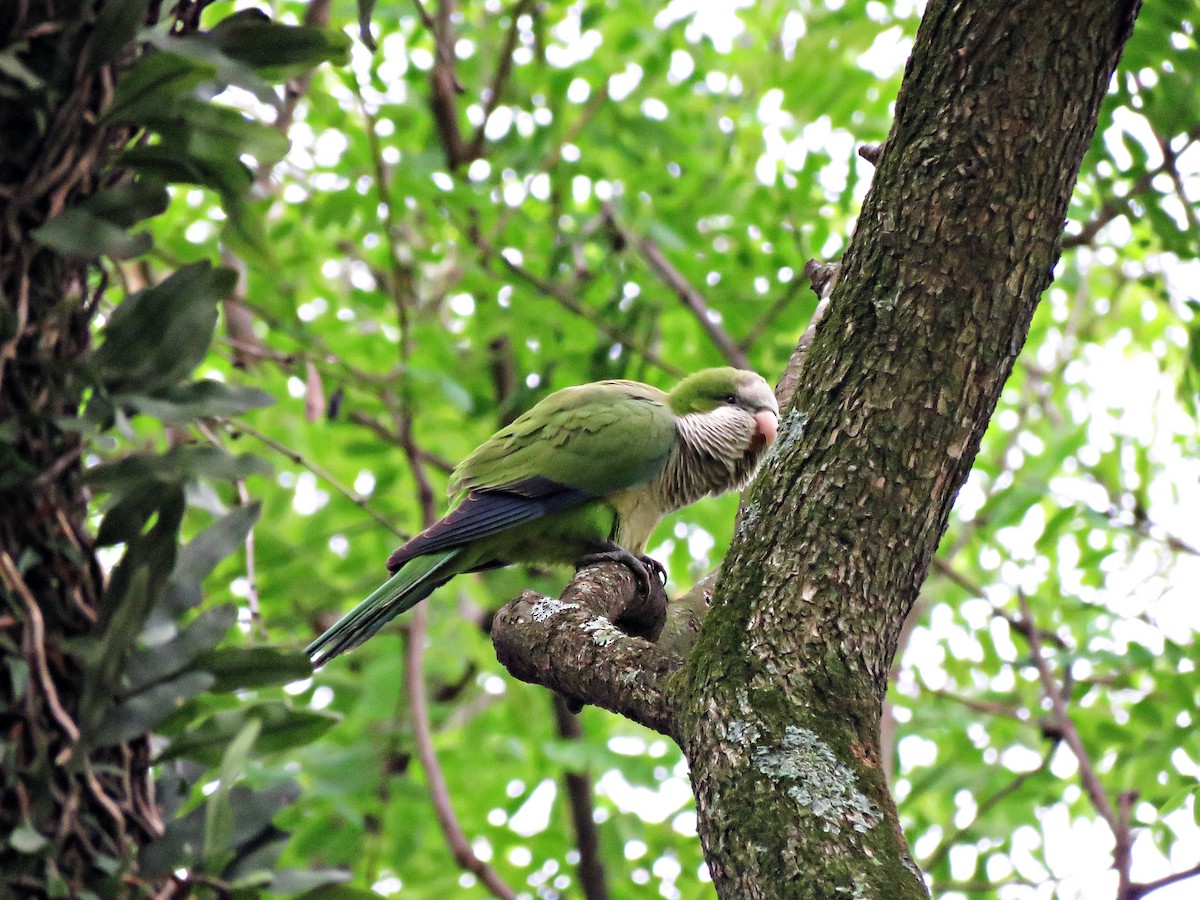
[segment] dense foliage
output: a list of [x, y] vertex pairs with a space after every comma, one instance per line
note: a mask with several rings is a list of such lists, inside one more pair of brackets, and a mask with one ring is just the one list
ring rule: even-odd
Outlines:
[[[511, 681], [496, 662], [485, 630], [491, 613], [526, 586], [557, 594], [564, 572], [503, 571], [457, 580], [427, 603], [427, 611], [310, 677], [296, 651], [380, 581], [388, 551], [443, 505], [448, 469], [500, 425], [555, 387], [616, 376], [669, 385], [678, 373], [729, 360], [777, 378], [817, 303], [802, 272], [806, 260], [838, 257], [873, 171], [857, 148], [882, 142], [920, 9], [909, 3], [571, 3], [379, 4], [373, 18], [374, 52], [356, 41], [348, 59], [297, 74], [343, 47], [336, 32], [251, 33], [267, 24], [234, 11], [262, 7], [281, 23], [322, 22], [357, 36], [359, 10], [350, 2], [220, 3], [204, 10], [205, 37], [150, 36], [147, 52], [119, 84], [108, 115], [153, 135], [125, 151], [142, 216], [157, 212], [165, 181], [171, 200], [146, 230], [101, 202], [65, 213], [42, 234], [53, 248], [110, 256], [84, 423], [103, 432], [86, 455], [104, 561], [122, 591], [145, 594], [142, 649], [95, 663], [123, 685], [123, 704], [95, 715], [107, 741], [159, 731], [160, 793], [177, 816], [142, 856], [147, 869], [189, 868], [254, 892], [277, 870], [345, 869], [351, 881], [312, 896], [477, 896], [486, 877], [538, 896], [580, 896], [575, 813], [595, 819], [609, 897], [710, 897], [679, 751], [657, 736], [591, 708], [573, 726], [543, 690]], [[894, 784], [906, 833], [938, 896], [1110, 896], [1113, 834], [1133, 836], [1134, 876], [1146, 882], [1196, 864], [1200, 756], [1197, 615], [1188, 593], [1200, 573], [1196, 412], [1200, 393], [1200, 126], [1199, 6], [1174, 0], [1145, 8], [1114, 83], [1076, 193], [1061, 262], [960, 500], [898, 665], [892, 697]], [[719, 561], [731, 534], [736, 498], [706, 501], [666, 522], [651, 545], [680, 593]], [[456, 862], [428, 788], [442, 781], [464, 836]], [[273, 882], [282, 893], [334, 878], [293, 872]], [[30, 827], [15, 850], [36, 855], [45, 844]], [[187, 547], [163, 557], [179, 517]], [[138, 568], [170, 587], [151, 600]], [[417, 763], [435, 751], [441, 775]], [[267, 85], [292, 76], [287, 94]]]

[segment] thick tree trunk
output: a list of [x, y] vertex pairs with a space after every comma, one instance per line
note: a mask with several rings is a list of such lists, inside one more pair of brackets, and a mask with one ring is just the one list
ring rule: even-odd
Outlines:
[[124, 136], [96, 123], [113, 90], [115, 47], [101, 47], [91, 39], [101, 3], [75, 2], [5, 4], [0, 14], [0, 49], [12, 52], [33, 78], [22, 84], [9, 80], [0, 107], [0, 541], [0, 745], [0, 894], [75, 896], [85, 887], [111, 883], [111, 874], [160, 828], [150, 777], [147, 739], [91, 751], [81, 743], [78, 708], [84, 690], [85, 662], [68, 644], [91, 634], [103, 583], [85, 524], [87, 498], [80, 482], [82, 440], [78, 431], [62, 425], [77, 418], [83, 386], [77, 364], [90, 348], [90, 320], [104, 285], [100, 275], [81, 259], [67, 259], [40, 244], [31, 232], [99, 188], [104, 164]]
[[1049, 285], [1071, 192], [1114, 68], [1139, 8], [1138, 0], [1024, 0], [1012, 4], [930, 0], [901, 89], [894, 125], [823, 320], [806, 354], [799, 347], [780, 390], [788, 395], [776, 451], [744, 500], [739, 526], [698, 642], [685, 665], [675, 650], [609, 631], [600, 651], [594, 646], [598, 615], [617, 622], [634, 592], [611, 572], [585, 570], [568, 589], [567, 604], [526, 595], [497, 615], [493, 637], [500, 657], [516, 676], [624, 714], [677, 739], [690, 763], [700, 836], [718, 893], [725, 898], [925, 897], [926, 889], [900, 829], [879, 756], [880, 714], [897, 642], [1043, 290]]
[[700, 834], [718, 892], [723, 897], [923, 896], [926, 891], [901, 833], [879, 758], [880, 711], [899, 634], [926, 572], [1055, 262], [1067, 204], [1113, 70], [1136, 14], [1136, 2], [1037, 0], [1007, 4], [934, 1], [925, 13], [897, 106], [896, 119], [832, 298], [781, 426], [778, 456], [747, 496], [736, 538], [696, 651], [679, 679], [681, 734], [698, 800]]

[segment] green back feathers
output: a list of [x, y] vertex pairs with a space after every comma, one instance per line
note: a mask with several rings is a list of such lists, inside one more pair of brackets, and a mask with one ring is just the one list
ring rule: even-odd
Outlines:
[[551, 394], [483, 444], [456, 468], [450, 487], [451, 495], [460, 495], [469, 490], [500, 487], [537, 476], [600, 498], [649, 480], [662, 468], [677, 440], [673, 414], [666, 404], [667, 394], [649, 386], [632, 381], [608, 381], [563, 389]]

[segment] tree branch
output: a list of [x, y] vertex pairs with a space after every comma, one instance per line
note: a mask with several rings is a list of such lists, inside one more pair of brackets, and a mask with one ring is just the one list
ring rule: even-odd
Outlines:
[[557, 600], [527, 591], [501, 609], [493, 620], [492, 637], [498, 660], [519, 680], [547, 687], [573, 700], [595, 705], [617, 713], [669, 737], [675, 738], [674, 704], [664, 682], [683, 665], [683, 658], [640, 637], [630, 636], [629, 631], [645, 632], [655, 618], [661, 628], [665, 599], [661, 587], [652, 578], [652, 598], [643, 597], [634, 574], [621, 564], [605, 563], [580, 570]]
[[485, 129], [490, 118], [498, 106], [512, 71], [513, 63], [513, 55], [519, 36], [519, 21], [522, 16], [529, 12], [533, 5], [533, 0], [519, 0], [511, 13], [511, 21], [497, 60], [495, 73], [484, 100], [483, 116], [466, 151], [466, 158], [460, 162], [468, 162], [482, 157], [485, 143]]
[[[585, 900], [607, 900], [608, 894], [606, 873], [599, 842], [599, 836], [593, 816], [592, 781], [586, 771], [566, 771], [563, 776], [564, 784], [576, 837], [576, 843], [580, 859], [576, 868], [578, 881]], [[582, 739], [583, 733], [579, 720], [570, 710], [567, 703], [561, 695], [553, 694], [553, 707], [556, 725], [559, 735], [567, 740], [578, 741]]]
[[[457, 818], [443, 772], [434, 747], [424, 679], [424, 651], [427, 634], [428, 613], [426, 604], [420, 604], [413, 612], [404, 635], [405, 655], [404, 688], [409, 704], [414, 742], [426, 780], [436, 819], [456, 863], [479, 879], [491, 894], [503, 900], [515, 900], [516, 895], [495, 870], [474, 852]], [[374, 127], [374, 121], [364, 102], [361, 107], [368, 122], [368, 137], [374, 161], [376, 188], [387, 232], [391, 267], [389, 287], [400, 331], [399, 356], [401, 379], [400, 404], [391, 406], [396, 436], [404, 452], [416, 487], [423, 528], [429, 528], [437, 519], [436, 497], [426, 470], [425, 461], [413, 433], [413, 403], [407, 380], [412, 349], [411, 317], [416, 299], [416, 289], [412, 269], [401, 258], [397, 250], [398, 224], [389, 191], [389, 171], [383, 158]], [[449, 33], [450, 0], [444, 0], [439, 9], [439, 55], [442, 51], [442, 36]], [[452, 42], [447, 52], [453, 54]]]
[[945, 859], [951, 849], [971, 833], [974, 828], [981, 822], [986, 814], [1003, 800], [1021, 789], [1026, 782], [1048, 770], [1054, 754], [1054, 746], [1044, 752], [1040, 765], [1034, 769], [1019, 773], [1008, 783], [992, 794], [977, 803], [976, 813], [970, 822], [944, 838], [930, 855], [921, 861], [922, 868], [927, 871], [934, 869]]
[[431, 93], [430, 104], [448, 167], [452, 171], [468, 159], [458, 120], [457, 95], [464, 92], [455, 72], [454, 37], [452, 24], [453, 0], [441, 0], [438, 5], [435, 19], [431, 22], [428, 14], [418, 2], [418, 8], [422, 13], [422, 21], [432, 25], [431, 32], [435, 42], [435, 61], [430, 71], [429, 80]]
[[729, 364], [742, 369], [749, 369], [750, 365], [744, 349], [722, 328], [717, 320], [717, 315], [708, 305], [704, 297], [670, 262], [651, 238], [635, 234], [620, 222], [614, 206], [610, 203], [604, 203], [601, 213], [609, 226], [625, 244], [636, 249], [652, 273], [671, 289], [683, 304], [693, 315]]
[[1131, 900], [1135, 900], [1151, 892], [1190, 878], [1200, 876], [1200, 863], [1190, 868], [1174, 873], [1151, 882], [1132, 884], [1130, 894]]
[[1018, 600], [1022, 616], [1030, 626], [1022, 632], [1029, 644], [1031, 657], [1039, 675], [1044, 694], [1050, 701], [1059, 732], [1076, 758], [1082, 784], [1093, 806], [1109, 826], [1114, 836], [1114, 867], [1117, 871], [1119, 880], [1117, 900], [1131, 900], [1135, 896], [1130, 879], [1131, 847], [1129, 808], [1137, 794], [1126, 792], [1119, 797], [1119, 809], [1114, 808], [1101, 783], [1067, 707], [1067, 699], [1057, 681], [1043, 652], [1040, 630], [1034, 622], [1025, 594], [1019, 593]]
[[456, 863], [462, 868], [478, 877], [493, 895], [504, 900], [515, 900], [516, 895], [491, 867], [475, 854], [457, 819], [443, 773], [433, 745], [432, 732], [424, 685], [423, 670], [424, 641], [427, 629], [427, 606], [420, 603], [413, 612], [405, 639], [406, 662], [404, 679], [405, 693], [409, 700], [414, 742], [426, 780], [431, 800], [438, 823]]
[[640, 346], [632, 335], [610, 324], [599, 314], [574, 297], [564, 288], [551, 281], [540, 277], [521, 265], [514, 262], [491, 246], [476, 227], [466, 229], [470, 240], [483, 257], [485, 265], [497, 257], [511, 274], [546, 296], [551, 298], [568, 311], [591, 323], [596, 330], [610, 339], [621, 344], [667, 374], [680, 378], [684, 374], [683, 370], [665, 360], [650, 348]]
[[799, 278], [794, 278], [785, 285], [780, 295], [760, 318], [756, 320], [743, 337], [739, 344], [742, 349], [748, 351], [754, 348], [761, 339], [773, 329], [778, 318], [788, 307], [792, 305], [802, 290], [802, 285]]
[[[1168, 160], [1172, 158], [1164, 152], [1164, 163], [1154, 169], [1145, 171], [1131, 186], [1123, 196], [1111, 198], [1103, 204], [1095, 217], [1082, 225], [1080, 233], [1073, 235], [1064, 235], [1062, 242], [1063, 250], [1090, 245], [1102, 229], [1112, 221], [1128, 211], [1131, 200], [1150, 189], [1156, 176], [1168, 171]], [[1185, 133], [1189, 143], [1200, 139], [1200, 126], [1195, 126]], [[1182, 195], [1185, 211], [1188, 207], [1186, 196]]]
[[410, 536], [396, 528], [389, 518], [373, 508], [367, 500], [355, 491], [345, 486], [324, 468], [276, 440], [239, 420], [226, 422], [226, 427], [232, 436], [236, 437], [243, 434], [252, 437], [284, 456], [295, 464], [311, 472], [402, 540], [406, 540]]

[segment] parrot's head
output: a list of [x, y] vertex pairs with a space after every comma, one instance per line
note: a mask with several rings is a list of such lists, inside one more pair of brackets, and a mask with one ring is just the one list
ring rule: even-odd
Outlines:
[[747, 454], [757, 457], [774, 441], [778, 429], [779, 407], [773, 392], [764, 378], [755, 372], [728, 367], [701, 370], [683, 379], [669, 394], [669, 405], [677, 416], [697, 415], [714, 417], [724, 425], [740, 430], [745, 436]]

